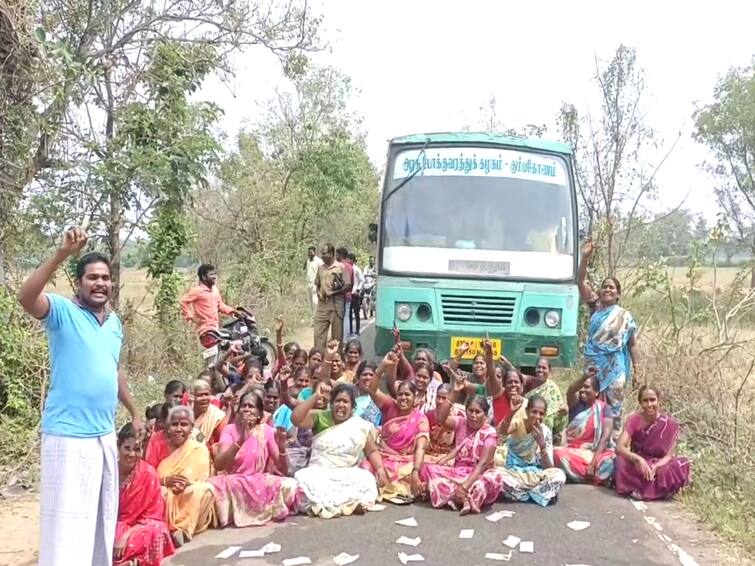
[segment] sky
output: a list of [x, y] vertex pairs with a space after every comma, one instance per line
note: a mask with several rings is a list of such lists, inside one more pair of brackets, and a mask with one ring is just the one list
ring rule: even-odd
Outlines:
[[[362, 118], [369, 156], [379, 170], [384, 165], [388, 139], [408, 133], [451, 131], [480, 124], [484, 118], [479, 109], [495, 95], [498, 119], [508, 127], [516, 128], [531, 123], [548, 125], [550, 138], [558, 139], [555, 118], [563, 102], [573, 103], [582, 113], [597, 112], [596, 86], [592, 79], [597, 59], [608, 61], [620, 43], [636, 48], [646, 79], [645, 107], [647, 123], [656, 133], [657, 149], [642, 156], [651, 166], [659, 161], [681, 131], [681, 138], [657, 174], [660, 195], [654, 206], [659, 211], [682, 205], [714, 221], [716, 212], [711, 180], [699, 167], [711, 155], [691, 138], [694, 109], [711, 101], [716, 80], [733, 66], [747, 66], [755, 52], [751, 23], [755, 17], [755, 3], [746, 1], [686, 2], [667, 0], [620, 2], [579, 1], [575, 2], [480, 0], [381, 0], [314, 0], [313, 8], [323, 14], [322, 36], [330, 48], [313, 56], [317, 63], [335, 66], [351, 77], [355, 91], [351, 106]], [[252, 127], [261, 119], [265, 103], [284, 82], [276, 59], [260, 48], [234, 56], [236, 76], [229, 82], [213, 81], [203, 89], [202, 96], [210, 96], [226, 110], [221, 126], [231, 140], [241, 127]]]

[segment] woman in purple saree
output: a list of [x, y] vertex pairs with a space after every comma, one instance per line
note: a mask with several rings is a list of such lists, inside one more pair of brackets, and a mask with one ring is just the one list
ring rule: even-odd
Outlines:
[[618, 441], [616, 449], [615, 472], [615, 488], [618, 494], [644, 500], [657, 500], [670, 498], [690, 482], [690, 464], [687, 458], [674, 456], [674, 449], [680, 425], [673, 417], [659, 410], [659, 394], [656, 388], [647, 385], [640, 388], [639, 399], [641, 410], [630, 415], [625, 424]]

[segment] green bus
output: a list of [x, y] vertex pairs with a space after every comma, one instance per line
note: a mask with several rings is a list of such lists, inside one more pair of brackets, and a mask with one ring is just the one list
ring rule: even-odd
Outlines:
[[576, 361], [579, 304], [577, 282], [578, 258], [578, 220], [571, 148], [562, 143], [489, 133], [458, 132], [409, 135], [390, 140], [378, 224], [371, 227], [371, 236], [378, 244], [378, 269], [375, 329], [375, 353], [382, 355], [394, 345], [394, 328], [398, 328], [404, 350], [431, 349], [440, 360], [452, 356], [459, 343], [469, 342], [468, 361], [481, 350], [481, 339], [489, 335], [495, 350], [519, 366], [533, 367], [542, 355], [557, 367], [571, 367]]

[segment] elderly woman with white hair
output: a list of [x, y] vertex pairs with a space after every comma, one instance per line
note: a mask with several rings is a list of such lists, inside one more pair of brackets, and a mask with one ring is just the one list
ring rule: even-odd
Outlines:
[[176, 546], [180, 546], [187, 540], [210, 527], [215, 522], [213, 486], [207, 481], [210, 474], [210, 455], [206, 445], [191, 438], [194, 425], [194, 412], [188, 406], [176, 406], [170, 410], [165, 426], [171, 453], [161, 461], [157, 469], [166, 503], [166, 513], [173, 540]]

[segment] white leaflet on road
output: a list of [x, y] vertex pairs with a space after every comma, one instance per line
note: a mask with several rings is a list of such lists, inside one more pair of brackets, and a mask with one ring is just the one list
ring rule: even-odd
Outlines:
[[485, 556], [486, 559], [497, 561], [504, 561], [508, 562], [511, 559], [512, 551], [505, 554], [499, 553], [486, 553]]
[[509, 535], [506, 539], [502, 541], [502, 543], [510, 548], [516, 548], [519, 544], [521, 540], [520, 538], [513, 535]]
[[359, 559], [359, 555], [351, 555], [347, 553], [343, 552], [333, 558], [334, 563], [338, 566], [345, 566], [354, 562]]
[[264, 557], [265, 553], [263, 550], [242, 550], [239, 554], [239, 558], [253, 558]]
[[226, 559], [234, 556], [237, 552], [241, 550], [242, 546], [230, 546], [216, 555], [215, 558], [222, 559]]
[[514, 516], [516, 512], [506, 510], [502, 510], [490, 514], [485, 517], [487, 521], [493, 522], [497, 522], [504, 518], [510, 518]]
[[461, 529], [459, 533], [459, 539], [472, 539], [474, 535], [474, 529]]
[[302, 566], [311, 564], [311, 561], [309, 557], [302, 556], [298, 557], [285, 559], [282, 562], [283, 566]]
[[408, 555], [402, 552], [398, 552], [398, 557], [402, 564], [406, 565], [409, 562], [419, 562], [425, 560], [423, 556], [419, 554]]
[[414, 517], [411, 517], [406, 519], [395, 521], [396, 522], [394, 523], [402, 526], [412, 527], [416, 527], [419, 525]]
[[534, 551], [534, 542], [532, 541], [521, 541], [519, 545], [519, 552], [522, 553], [533, 553]]
[[581, 531], [586, 529], [590, 526], [590, 522], [586, 521], [575, 520], [567, 523], [567, 527], [575, 531]]
[[266, 554], [270, 554], [280, 552], [282, 547], [278, 544], [271, 542], [263, 546], [261, 550]]
[[421, 543], [421, 537], [410, 538], [405, 536], [401, 536], [396, 541], [397, 544], [402, 544], [411, 546], [416, 547]]
[[385, 505], [376, 503], [371, 506], [367, 508], [367, 511], [372, 512], [376, 512], [383, 511], [386, 507]]
[[646, 504], [640, 501], [634, 500], [632, 499], [630, 500], [632, 504], [638, 511], [642, 511], [643, 512], [647, 510], [647, 508]]

